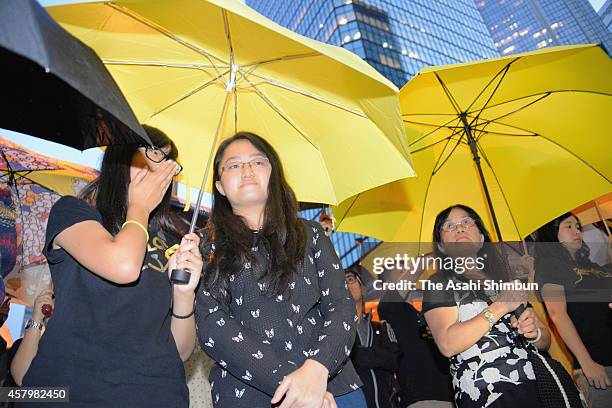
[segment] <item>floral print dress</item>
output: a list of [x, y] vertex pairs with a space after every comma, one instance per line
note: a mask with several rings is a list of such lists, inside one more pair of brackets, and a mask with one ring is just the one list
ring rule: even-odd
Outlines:
[[[515, 340], [516, 334], [510, 323], [511, 314], [506, 314], [480, 339], [472, 346], [463, 352], [450, 357], [450, 369], [456, 405], [460, 408], [511, 407], [531, 408], [539, 406], [533, 367], [529, 360], [527, 350]], [[423, 313], [434, 308], [457, 306], [459, 310], [458, 322], [468, 321], [488, 308], [487, 295], [473, 291], [453, 291], [443, 294], [438, 291], [425, 294]]]

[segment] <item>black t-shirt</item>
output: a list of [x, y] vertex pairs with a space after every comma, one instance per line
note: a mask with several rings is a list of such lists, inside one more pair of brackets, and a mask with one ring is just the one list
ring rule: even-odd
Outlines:
[[[606, 299], [612, 292], [612, 273], [609, 266], [603, 267], [593, 263], [579, 267], [575, 262], [550, 256], [536, 258], [535, 266], [535, 279], [541, 290], [544, 284], [556, 284], [564, 287], [568, 314], [572, 321], [583, 343], [594, 361], [605, 366], [612, 366], [612, 312], [609, 308]], [[579, 367], [578, 361], [574, 358], [575, 367]]]
[[86, 269], [64, 250], [51, 248], [53, 241], [58, 234], [73, 225], [88, 220], [102, 222], [101, 214], [87, 203], [74, 197], [67, 196], [61, 198], [51, 209], [46, 235], [45, 250], [54, 284], [55, 300], [54, 314], [41, 340], [38, 353], [23, 381], [23, 386], [69, 386], [71, 406], [80, 405], [106, 407], [115, 406], [188, 407], [188, 394], [183, 367], [170, 329], [172, 288], [167, 275], [167, 261], [164, 255], [165, 249], [179, 241], [158, 231], [149, 231], [150, 237], [148, 248], [139, 279], [134, 283], [121, 285], [110, 282]]

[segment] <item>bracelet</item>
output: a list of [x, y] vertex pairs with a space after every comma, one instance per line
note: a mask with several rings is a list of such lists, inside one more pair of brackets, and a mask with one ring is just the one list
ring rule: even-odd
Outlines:
[[135, 220], [128, 220], [124, 222], [121, 228], [123, 229], [126, 225], [130, 224], [134, 224], [138, 226], [143, 230], [146, 235], [146, 240], [148, 244], [149, 238], [149, 234], [147, 230], [144, 225], [139, 222]]
[[172, 310], [171, 316], [178, 319], [186, 319], [194, 315], [195, 311], [195, 306], [194, 304], [194, 309], [189, 314], [181, 316], [182, 315], [176, 315]]
[[538, 326], [537, 331], [537, 335], [535, 339], [531, 340], [527, 340], [528, 343], [533, 344], [537, 343], [541, 339], [542, 335], [542, 332], [540, 328]]
[[45, 326], [43, 322], [39, 322], [32, 319], [29, 319], [25, 327], [25, 330], [32, 328], [39, 329], [37, 330], [42, 331], [44, 327]]

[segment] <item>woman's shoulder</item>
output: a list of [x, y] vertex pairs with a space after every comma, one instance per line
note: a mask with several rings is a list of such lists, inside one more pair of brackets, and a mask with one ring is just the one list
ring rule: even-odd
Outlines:
[[52, 216], [65, 216], [65, 214], [72, 214], [79, 213], [86, 214], [102, 219], [99, 211], [86, 201], [80, 198], [74, 196], [66, 195], [58, 199], [51, 208], [50, 218]]

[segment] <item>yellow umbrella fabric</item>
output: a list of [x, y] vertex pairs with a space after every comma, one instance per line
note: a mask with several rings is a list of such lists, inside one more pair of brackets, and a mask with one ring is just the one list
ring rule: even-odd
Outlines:
[[612, 217], [612, 192], [611, 192], [603, 196], [599, 197], [572, 210], [572, 213], [576, 215], [584, 225], [606, 220]]
[[551, 219], [587, 201], [611, 191], [612, 167], [610, 130], [612, 126], [612, 65], [608, 56], [598, 45], [563, 47], [477, 62], [424, 69], [400, 90], [400, 101], [413, 163], [420, 177], [388, 184], [353, 197], [334, 209], [339, 230], [369, 235], [385, 241], [408, 242], [431, 241], [434, 218], [443, 208], [459, 203], [473, 207], [484, 219], [493, 235], [495, 230], [481, 179], [470, 148], [470, 134], [481, 163], [481, 167], [503, 240], [508, 241], [520, 240]]
[[[119, 85], [140, 121], [164, 130], [179, 145], [181, 162], [191, 181], [198, 184], [204, 173], [209, 153], [224, 139], [241, 130], [252, 131], [267, 139], [279, 152], [289, 180], [301, 201], [337, 203], [364, 190], [413, 175], [398, 102], [397, 88], [360, 58], [344, 49], [315, 41], [296, 34], [272, 22], [236, 0], [152, 0], [148, 1], [121, 1], [73, 4], [47, 8], [49, 13], [69, 31], [96, 51]], [[210, 192], [210, 179], [206, 185]]]

